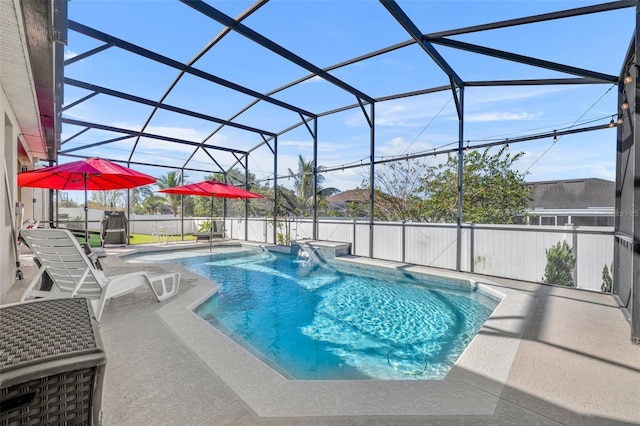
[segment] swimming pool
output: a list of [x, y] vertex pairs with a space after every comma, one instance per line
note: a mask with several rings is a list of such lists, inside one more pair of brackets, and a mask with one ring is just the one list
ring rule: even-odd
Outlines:
[[219, 291], [195, 309], [197, 314], [286, 377], [299, 380], [440, 379], [444, 377], [497, 305], [496, 299], [462, 286], [460, 281], [449, 281], [434, 277], [384, 273], [380, 271], [334, 264], [306, 264], [289, 255], [248, 249], [237, 249], [232, 252], [207, 253], [184, 251], [139, 257], [138, 261], [160, 260], [174, 262], [221, 284]]

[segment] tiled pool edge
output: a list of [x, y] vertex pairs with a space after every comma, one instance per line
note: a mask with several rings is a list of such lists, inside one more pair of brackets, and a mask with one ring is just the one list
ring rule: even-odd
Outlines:
[[[170, 329], [223, 381], [257, 414], [264, 417], [345, 416], [354, 415], [490, 415], [494, 412], [517, 350], [526, 319], [523, 315], [531, 299], [522, 292], [503, 288], [494, 288], [491, 283], [471, 282], [485, 293], [503, 296], [502, 301], [443, 381], [288, 381], [192, 312], [194, 308], [216, 291], [217, 285], [203, 278], [197, 281], [195, 287], [159, 309], [158, 313]], [[469, 279], [463, 275], [447, 273], [442, 275], [459, 279]], [[381, 266], [380, 262], [367, 259], [364, 263]], [[414, 266], [407, 266], [406, 270], [415, 270]]]

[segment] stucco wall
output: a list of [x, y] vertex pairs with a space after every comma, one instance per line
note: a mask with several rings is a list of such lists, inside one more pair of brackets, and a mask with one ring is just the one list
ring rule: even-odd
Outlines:
[[[0, 85], [0, 139], [2, 146], [0, 153], [1, 184], [0, 197], [0, 242], [0, 299], [3, 298], [15, 280], [16, 270], [16, 259], [14, 245], [15, 244], [11, 225], [15, 218], [9, 208], [16, 200], [16, 184], [17, 150], [18, 126], [3, 89]], [[5, 173], [9, 178], [9, 192], [5, 181]]]

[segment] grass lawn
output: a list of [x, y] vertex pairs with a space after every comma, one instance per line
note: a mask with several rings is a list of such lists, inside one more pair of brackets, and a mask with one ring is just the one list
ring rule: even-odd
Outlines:
[[[163, 237], [155, 236], [144, 234], [130, 234], [129, 244], [133, 245], [151, 243], [181, 241], [181, 236], [171, 236]], [[100, 236], [96, 234], [90, 234], [89, 241], [91, 247], [100, 247], [101, 243]], [[195, 240], [197, 238], [192, 235], [185, 235], [184, 238], [185, 241], [191, 240]], [[84, 237], [77, 236], [78, 241], [80, 245], [83, 245], [85, 241]]]
[[[133, 245], [138, 244], [155, 243], [167, 241], [168, 242], [181, 241], [182, 239], [180, 235], [174, 236], [161, 237], [144, 234], [131, 234], [130, 237], [129, 244]], [[192, 235], [185, 235], [184, 238], [185, 241], [192, 240], [196, 240], [196, 237]]]
[[[98, 234], [89, 234], [89, 243], [91, 247], [99, 247], [101, 246], [101, 242], [100, 237]], [[76, 239], [77, 239], [79, 244], [81, 247], [85, 244], [85, 240], [84, 236], [75, 235]]]

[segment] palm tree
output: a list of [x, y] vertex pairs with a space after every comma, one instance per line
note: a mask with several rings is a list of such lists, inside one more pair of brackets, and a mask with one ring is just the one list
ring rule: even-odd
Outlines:
[[[298, 162], [298, 172], [296, 173], [288, 169], [289, 174], [294, 177], [294, 186], [296, 194], [296, 200], [302, 209], [306, 208], [308, 209], [313, 206], [313, 180], [314, 160], [306, 161], [302, 155], [299, 155]], [[334, 187], [327, 188], [322, 188], [322, 183], [326, 178], [320, 173], [324, 170], [324, 166], [318, 166], [316, 181], [316, 190], [317, 200], [321, 205], [325, 198], [341, 191]]]
[[137, 206], [142, 204], [146, 198], [153, 196], [153, 192], [149, 185], [145, 186], [130, 189], [129, 198], [129, 203], [132, 211], [136, 211]]
[[144, 213], [149, 214], [153, 214], [160, 213], [167, 200], [166, 198], [159, 196], [155, 195], [151, 195], [151, 196], [145, 199], [141, 205], [141, 209], [140, 210]]
[[[298, 160], [298, 169], [297, 173], [292, 171], [291, 169], [288, 169], [289, 174], [294, 177], [294, 187], [298, 203], [304, 206], [308, 205], [308, 201], [313, 195], [313, 167], [314, 165], [313, 160], [306, 161], [302, 155], [299, 155]], [[322, 176], [318, 176], [318, 184], [321, 180]]]
[[[157, 179], [156, 183], [160, 189], [166, 189], [174, 187], [181, 185], [180, 172], [175, 170], [169, 172], [164, 176], [162, 176]], [[181, 203], [181, 195], [177, 194], [167, 194], [167, 198], [171, 207], [172, 213], [176, 216], [178, 215]], [[186, 179], [186, 175], [184, 178]]]

